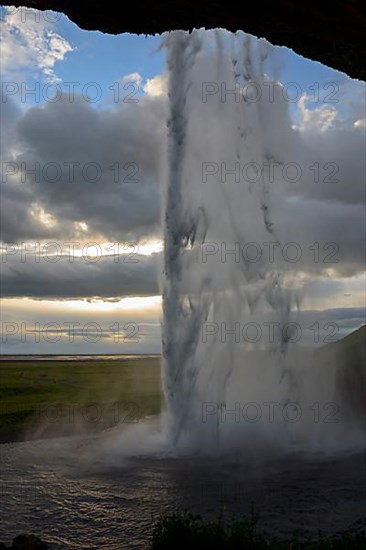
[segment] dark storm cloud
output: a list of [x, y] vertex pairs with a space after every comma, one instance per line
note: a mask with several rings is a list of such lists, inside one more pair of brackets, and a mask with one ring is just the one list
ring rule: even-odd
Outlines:
[[[34, 202], [62, 223], [65, 237], [72, 232], [71, 223], [86, 221], [91, 234], [113, 239], [131, 238], [156, 232], [160, 221], [160, 200], [159, 187], [165, 119], [162, 99], [145, 96], [136, 104], [123, 104], [110, 109], [97, 110], [80, 97], [71, 102], [66, 97], [59, 101], [28, 109], [12, 126], [17, 138], [18, 152], [7, 142], [2, 154], [3, 172], [2, 181], [8, 200], [3, 208], [4, 214], [11, 209], [20, 219]], [[28, 216], [25, 223], [15, 225], [6, 215], [3, 224], [3, 240], [10, 241], [29, 239], [36, 235]], [[39, 234], [48, 237], [50, 233], [47, 228], [40, 226]], [[19, 168], [18, 183], [9, 174]], [[60, 237], [58, 227], [55, 232], [56, 237]]]
[[146, 296], [159, 294], [160, 255], [156, 254], [149, 256], [137, 255], [133, 257], [121, 257], [105, 256], [92, 262], [80, 258], [60, 257], [57, 262], [45, 261], [44, 257], [37, 261], [35, 256], [28, 256], [24, 262], [18, 254], [2, 265], [1, 290], [3, 297], [20, 297], [24, 296], [45, 299], [60, 299], [92, 297], [111, 298], [117, 298], [129, 296]]
[[365, 212], [363, 203], [343, 203], [339, 201], [323, 200], [307, 197], [293, 197], [293, 199], [278, 205], [274, 219], [274, 223], [280, 223], [281, 216], [286, 216], [287, 224], [287, 230], [282, 234], [283, 249], [289, 243], [294, 242], [298, 248], [300, 257], [293, 267], [315, 275], [331, 268], [338, 276], [347, 277], [363, 272], [365, 263], [364, 241], [365, 237]]

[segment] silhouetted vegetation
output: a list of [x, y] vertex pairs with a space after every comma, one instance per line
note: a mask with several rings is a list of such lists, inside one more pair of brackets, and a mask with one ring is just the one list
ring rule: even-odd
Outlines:
[[152, 536], [151, 550], [169, 550], [197, 549], [204, 550], [287, 550], [345, 550], [351, 548], [355, 550], [366, 548], [366, 534], [346, 532], [333, 537], [324, 538], [320, 537], [316, 540], [301, 540], [294, 538], [287, 540], [277, 538], [267, 534], [258, 532], [257, 527], [257, 517], [246, 519], [236, 520], [226, 523], [221, 518], [211, 521], [205, 521], [199, 516], [195, 516], [187, 512], [174, 514], [162, 516], [155, 525]]

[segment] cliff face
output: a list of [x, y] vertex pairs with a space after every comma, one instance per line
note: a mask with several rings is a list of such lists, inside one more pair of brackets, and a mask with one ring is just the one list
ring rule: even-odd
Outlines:
[[314, 2], [300, 2], [296, 0], [267, 0], [247, 2], [208, 0], [144, 0], [134, 3], [89, 0], [84, 4], [69, 0], [3, 0], [1, 4], [32, 7], [43, 10], [52, 10], [64, 13], [81, 28], [116, 34], [126, 32], [142, 34], [153, 34], [175, 29], [210, 28], [222, 27], [232, 31], [243, 30], [259, 37], [264, 37], [274, 45], [284, 45], [291, 48], [297, 53], [346, 73], [353, 78], [366, 80], [366, 20], [365, 3], [359, 0], [343, 1], [334, 0], [330, 3]]

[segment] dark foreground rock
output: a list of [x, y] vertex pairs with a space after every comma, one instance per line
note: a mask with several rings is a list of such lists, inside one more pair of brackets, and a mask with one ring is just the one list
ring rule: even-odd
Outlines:
[[36, 536], [31, 534], [30, 535], [22, 534], [14, 538], [11, 548], [2, 543], [0, 543], [0, 550], [10, 549], [13, 550], [48, 550], [48, 545]]

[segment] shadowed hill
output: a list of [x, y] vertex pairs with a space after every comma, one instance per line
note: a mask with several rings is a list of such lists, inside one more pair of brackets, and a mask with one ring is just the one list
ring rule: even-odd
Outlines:
[[338, 397], [342, 402], [344, 406], [345, 414], [351, 416], [355, 414], [359, 415], [363, 418], [366, 414], [366, 324], [344, 338], [334, 343], [329, 344], [319, 349], [316, 353], [316, 361], [327, 367], [332, 367], [337, 369], [336, 382]]

